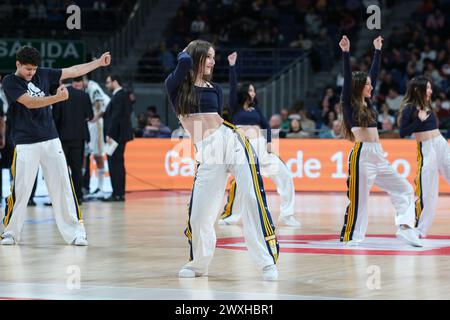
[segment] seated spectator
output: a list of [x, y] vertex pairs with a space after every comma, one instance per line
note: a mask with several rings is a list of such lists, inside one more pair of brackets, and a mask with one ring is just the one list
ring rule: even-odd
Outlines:
[[334, 120], [337, 120], [337, 115], [335, 111], [333, 110], [329, 110], [325, 115], [323, 118], [323, 122], [320, 128], [321, 132], [329, 131], [332, 129]]
[[288, 138], [306, 138], [309, 136], [307, 132], [302, 131], [302, 127], [299, 119], [292, 119], [290, 123], [290, 129], [286, 136]]
[[380, 131], [380, 138], [400, 138], [400, 137], [399, 133], [394, 131], [394, 125], [389, 119], [385, 118], [383, 121], [381, 130]]
[[309, 137], [311, 137], [315, 136], [316, 123], [310, 118], [308, 113], [305, 108], [303, 108], [299, 111], [300, 117], [300, 121], [302, 129], [303, 127], [304, 132], [308, 134]]
[[289, 113], [288, 109], [284, 108], [280, 111], [280, 115], [282, 120], [281, 126], [281, 130], [288, 132], [290, 127], [290, 124]]
[[322, 132], [319, 136], [320, 138], [335, 139], [341, 139], [343, 138], [342, 131], [342, 122], [339, 120], [334, 120], [332, 123], [332, 128], [333, 129]]
[[310, 39], [306, 38], [305, 37], [303, 33], [299, 33], [298, 36], [298, 38], [292, 41], [289, 46], [292, 48], [297, 48], [305, 50], [310, 50], [312, 47], [313, 43]]
[[378, 121], [378, 127], [381, 128], [383, 123], [385, 119], [387, 119], [393, 124], [395, 124], [395, 118], [391, 113], [388, 105], [386, 104], [388, 103], [383, 103], [380, 109], [380, 113], [379, 113], [377, 121]]
[[445, 93], [441, 93], [435, 100], [432, 105], [433, 109], [433, 110], [436, 114], [438, 118], [439, 124], [439, 128], [441, 129], [445, 129], [449, 130], [450, 128], [450, 103], [449, 99], [447, 99]]
[[398, 89], [394, 87], [393, 87], [388, 90], [388, 95], [386, 98], [386, 103], [388, 106], [390, 110], [398, 111], [402, 102], [404, 97], [403, 96], [399, 94]]
[[269, 125], [271, 129], [272, 137], [286, 138], [286, 132], [282, 131], [281, 128], [281, 124], [282, 122], [281, 117], [279, 114], [276, 114], [272, 115], [269, 121]]
[[145, 114], [146, 113], [140, 113], [136, 118], [136, 127], [134, 131], [135, 135], [136, 138], [140, 138], [143, 137], [143, 133], [145, 128], [147, 124], [147, 118]]
[[149, 116], [147, 126], [144, 128], [143, 137], [148, 138], [170, 138], [171, 136], [171, 129], [168, 127], [162, 124], [159, 115], [154, 115], [150, 117]]

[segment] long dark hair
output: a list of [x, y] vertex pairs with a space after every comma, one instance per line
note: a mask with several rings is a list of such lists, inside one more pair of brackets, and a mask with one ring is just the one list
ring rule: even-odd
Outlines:
[[250, 106], [251, 104], [251, 97], [249, 93], [248, 92], [249, 85], [245, 84], [242, 84], [238, 86], [236, 96], [237, 105], [241, 108], [244, 109], [244, 106], [247, 102]]
[[[375, 121], [375, 113], [373, 109], [369, 107], [370, 103], [367, 99], [363, 99], [363, 90], [367, 82], [368, 74], [360, 71], [355, 71], [357, 72], [352, 72], [352, 76], [351, 99], [350, 101], [354, 118], [356, 123], [357, 123], [362, 127], [368, 127], [371, 122]], [[344, 121], [342, 128], [343, 137], [353, 142], [355, 139], [354, 135], [348, 122]], [[342, 101], [341, 102], [341, 110], [343, 110]], [[362, 102], [364, 101], [366, 102], [367, 106]]]
[[405, 96], [402, 101], [399, 113], [399, 119], [401, 118], [402, 114], [406, 107], [411, 105], [415, 107], [416, 109], [413, 113], [416, 117], [418, 113], [417, 108], [424, 111], [428, 107], [431, 111], [431, 102], [426, 99], [427, 84], [430, 83], [431, 85], [431, 80], [425, 76], [416, 76], [409, 82]]
[[[204, 67], [209, 49], [214, 47], [211, 43], [203, 40], [195, 40], [190, 43], [185, 51], [189, 54], [193, 61], [193, 67], [178, 91], [176, 111], [178, 115], [185, 116], [191, 113], [197, 112], [199, 108], [199, 98], [195, 90], [195, 81], [199, 73], [203, 73]], [[210, 82], [212, 75], [212, 70], [210, 75], [203, 75], [203, 79]]]

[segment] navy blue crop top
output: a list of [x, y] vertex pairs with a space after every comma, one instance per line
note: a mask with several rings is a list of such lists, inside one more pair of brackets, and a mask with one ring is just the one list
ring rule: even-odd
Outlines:
[[437, 120], [434, 112], [429, 112], [429, 117], [425, 121], [421, 121], [416, 111], [416, 107], [411, 105], [407, 105], [403, 110], [401, 115], [400, 128], [400, 136], [403, 137], [410, 135], [415, 132], [419, 132], [430, 131], [438, 128], [437, 124]]
[[258, 125], [261, 129], [265, 129], [266, 139], [269, 144], [271, 141], [271, 132], [270, 127], [265, 117], [262, 113], [257, 104], [257, 100], [255, 99], [253, 104], [251, 110], [247, 111], [243, 109], [243, 107], [238, 105], [237, 96], [237, 79], [236, 70], [235, 66], [230, 66], [229, 73], [230, 96], [229, 99], [230, 110], [232, 118], [232, 123], [235, 125]]
[[[176, 114], [176, 108], [178, 96], [178, 90], [192, 69], [193, 65], [193, 61], [189, 54], [185, 52], [181, 52], [178, 56], [178, 62], [175, 70], [165, 79], [165, 86], [167, 91], [173, 108]], [[212, 87], [201, 87], [195, 86], [195, 90], [198, 96], [199, 105], [196, 109], [189, 112], [190, 114], [203, 113], [215, 113], [222, 114], [222, 105], [223, 97], [222, 88], [217, 84], [211, 83]]]
[[[344, 70], [344, 82], [342, 90], [343, 111], [344, 119], [350, 127], [362, 127], [356, 120], [354, 116], [353, 111], [351, 104], [351, 98], [352, 76], [351, 68], [350, 63], [350, 52], [343, 52]], [[380, 66], [381, 54], [381, 50], [375, 49], [374, 55], [371, 68], [369, 74], [371, 81], [372, 87], [375, 88], [376, 86], [377, 79]], [[368, 107], [373, 109], [375, 117], [373, 122], [369, 123], [368, 127], [377, 127], [377, 123], [378, 113], [376, 109], [372, 105], [369, 99], [365, 99]]]

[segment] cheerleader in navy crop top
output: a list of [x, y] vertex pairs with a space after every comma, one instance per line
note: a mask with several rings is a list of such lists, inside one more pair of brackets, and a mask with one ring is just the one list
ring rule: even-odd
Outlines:
[[349, 171], [347, 180], [349, 203], [346, 212], [340, 240], [350, 245], [356, 244], [364, 240], [368, 222], [368, 203], [370, 190], [374, 184], [388, 193], [396, 210], [395, 221], [398, 228], [397, 234], [398, 238], [413, 246], [421, 246], [421, 242], [414, 230], [414, 205], [413, 190], [408, 181], [396, 172], [385, 158], [385, 154], [379, 142], [377, 127], [377, 113], [370, 100], [372, 96], [372, 90], [376, 83], [381, 57], [382, 38], [378, 37], [374, 41], [375, 53], [369, 74], [362, 72], [351, 72], [350, 63], [350, 42], [345, 35], [339, 44], [343, 52], [344, 64], [344, 82], [342, 92], [342, 107], [344, 118], [344, 136], [352, 140], [357, 140], [350, 154], [348, 163]]
[[[237, 53], [235, 52], [228, 56], [230, 67], [229, 71], [230, 91], [229, 106], [233, 124], [242, 128], [243, 132], [249, 139], [251, 145], [255, 151], [258, 158], [262, 175], [271, 178], [276, 185], [281, 198], [279, 222], [291, 226], [299, 227], [300, 223], [294, 218], [295, 194], [295, 190], [292, 175], [288, 168], [278, 156], [271, 152], [271, 135], [270, 128], [266, 119], [257, 105], [256, 93], [253, 84], [246, 84], [238, 86], [235, 65], [237, 57]], [[225, 207], [218, 224], [234, 224], [239, 222], [241, 218], [241, 204], [237, 196], [235, 179], [231, 181], [231, 186]], [[260, 133], [261, 129], [267, 133], [267, 141]], [[257, 132], [249, 132], [254, 130], [254, 126], [259, 127]]]
[[417, 172], [415, 180], [416, 200], [415, 210], [416, 214], [416, 230], [420, 237], [425, 237], [432, 224], [436, 210], [439, 190], [439, 173], [443, 176], [448, 183], [450, 183], [450, 149], [447, 141], [441, 134], [438, 128], [437, 118], [431, 108], [431, 103], [432, 89], [431, 82], [426, 76], [420, 76], [412, 79], [409, 83], [407, 90], [400, 112], [400, 135], [403, 137], [414, 134], [417, 141]]
[[[247, 139], [231, 124], [224, 121], [220, 116], [222, 112], [222, 91], [219, 85], [209, 82], [213, 72], [215, 51], [211, 44], [205, 41], [197, 40], [190, 43], [184, 51], [178, 55], [178, 63], [176, 69], [166, 78], [165, 85], [173, 107], [182, 124], [189, 132], [195, 143], [195, 157], [198, 163], [189, 208], [189, 220], [185, 231], [190, 247], [190, 261], [179, 271], [179, 277], [195, 277], [206, 275], [215, 250], [216, 239], [214, 224], [221, 205], [229, 174], [234, 176], [239, 186], [238, 191], [243, 202], [241, 209], [244, 217], [244, 230], [250, 255], [261, 270], [264, 280], [275, 280], [278, 275], [275, 265], [278, 257], [279, 247], [271, 217], [266, 201], [263, 183], [257, 159]], [[195, 136], [202, 132], [202, 137]], [[205, 126], [209, 130], [202, 130]]]

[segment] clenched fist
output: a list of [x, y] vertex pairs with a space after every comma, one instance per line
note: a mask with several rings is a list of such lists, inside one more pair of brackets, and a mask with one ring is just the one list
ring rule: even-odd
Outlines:
[[64, 101], [68, 99], [69, 97], [69, 93], [65, 85], [60, 85], [57, 90], [56, 95], [57, 96], [59, 101]]
[[98, 59], [99, 63], [100, 66], [105, 67], [110, 65], [111, 61], [111, 56], [110, 52], [105, 52], [107, 53], [103, 53], [101, 57]]

